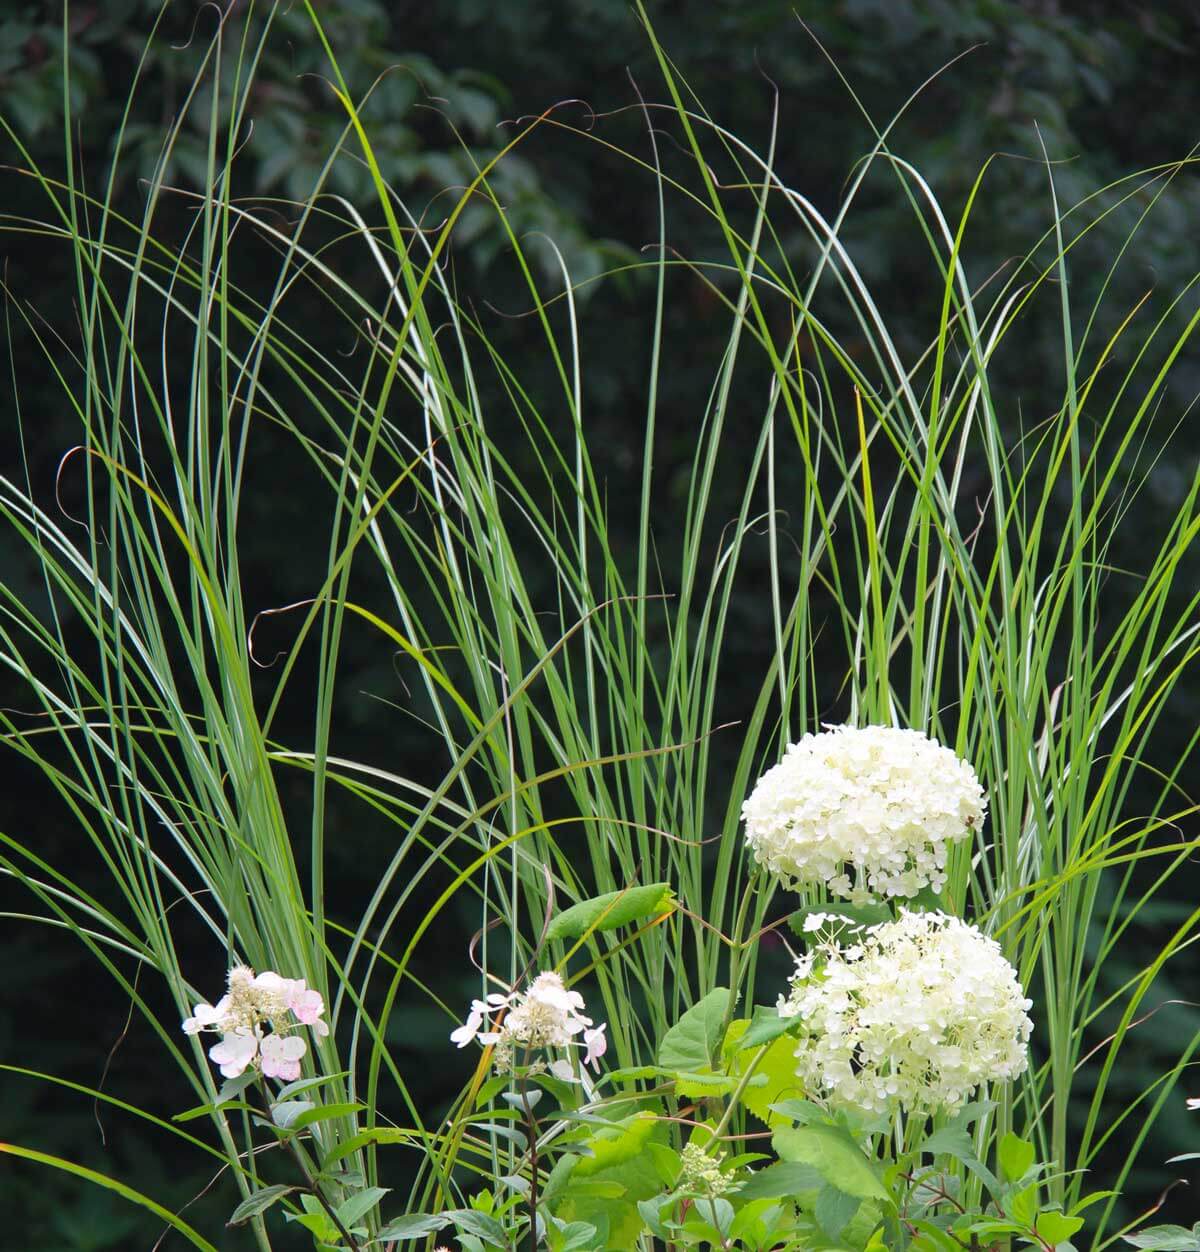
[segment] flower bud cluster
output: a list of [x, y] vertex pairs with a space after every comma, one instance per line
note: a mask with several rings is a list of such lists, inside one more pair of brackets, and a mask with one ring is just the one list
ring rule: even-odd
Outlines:
[[742, 809], [747, 842], [755, 859], [790, 886], [824, 884], [832, 895], [861, 902], [876, 897], [912, 897], [928, 885], [937, 891], [944, 883], [947, 845], [980, 829], [986, 810], [986, 796], [971, 766], [947, 748], [917, 731], [878, 726], [859, 728], [840, 726], [819, 734], [809, 734], [789, 747], [783, 759], [761, 777]]
[[872, 1114], [903, 1108], [911, 1112], [955, 1111], [981, 1083], [1012, 1079], [1025, 1071], [1032, 1024], [1026, 1012], [1032, 1006], [998, 944], [964, 921], [941, 913], [904, 912], [898, 920], [871, 927], [847, 947], [828, 939], [798, 961], [790, 995], [780, 999], [779, 1013], [802, 1021], [796, 1050], [797, 1074], [808, 1090], [834, 1104]]
[[715, 1156], [708, 1154], [702, 1146], [694, 1142], [683, 1147], [680, 1158], [680, 1171], [676, 1186], [682, 1191], [701, 1196], [716, 1197], [729, 1190], [735, 1180], [720, 1167], [724, 1156], [720, 1152]]
[[298, 1025], [308, 1025], [319, 1037], [328, 1034], [328, 1024], [320, 1018], [324, 1010], [323, 998], [301, 979], [286, 979], [271, 970], [257, 975], [248, 966], [237, 966], [228, 973], [228, 991], [214, 1006], [204, 1002], [194, 1006], [193, 1015], [182, 1022], [185, 1033], [218, 1032], [223, 1038], [208, 1051], [224, 1077], [235, 1078], [253, 1064], [266, 1076], [293, 1082], [300, 1074], [300, 1061], [308, 1049], [305, 1040], [294, 1033]]
[[[473, 1000], [467, 1022], [451, 1033], [451, 1041], [461, 1048], [477, 1037], [481, 1043], [494, 1046], [497, 1066], [510, 1069], [516, 1051], [578, 1046], [577, 1036], [582, 1036], [585, 1064], [594, 1064], [604, 1054], [607, 1044], [605, 1023], [595, 1028], [591, 1019], [583, 1015], [584, 1001], [578, 992], [568, 990], [556, 972], [539, 973], [526, 991], [507, 994], [491, 993], [484, 1000]], [[488, 1016], [504, 1013], [491, 1030], [481, 1030]]]

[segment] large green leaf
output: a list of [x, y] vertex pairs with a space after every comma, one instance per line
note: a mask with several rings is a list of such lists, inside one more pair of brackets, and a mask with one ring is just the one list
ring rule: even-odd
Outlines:
[[670, 884], [664, 882], [610, 892], [582, 901], [559, 914], [551, 921], [546, 934], [547, 940], [577, 938], [590, 932], [612, 930], [647, 917], [655, 917], [674, 910], [674, 898]]
[[891, 1198], [880, 1178], [875, 1163], [867, 1158], [860, 1147], [848, 1133], [838, 1127], [827, 1125], [810, 1125], [802, 1127], [778, 1129], [774, 1134], [773, 1143], [782, 1160], [811, 1165], [832, 1186], [848, 1195], [862, 1199], [875, 1199], [888, 1203]]
[[710, 1069], [717, 1054], [721, 1031], [729, 1004], [730, 991], [726, 988], [716, 988], [690, 1008], [665, 1034], [659, 1047], [658, 1064], [668, 1070], [695, 1073]]

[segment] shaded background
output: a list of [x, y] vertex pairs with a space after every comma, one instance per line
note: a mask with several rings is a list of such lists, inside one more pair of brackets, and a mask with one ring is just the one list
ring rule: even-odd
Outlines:
[[[736, 135], [765, 148], [775, 88], [781, 93], [777, 167], [782, 178], [831, 214], [871, 134], [813, 35], [881, 123], [924, 81], [958, 54], [973, 50], [929, 85], [906, 115], [893, 146], [921, 170], [954, 220], [985, 157], [998, 152], [968, 238], [967, 271], [976, 283], [1024, 252], [1051, 222], [1043, 144], [1062, 204], [1071, 204], [1129, 171], [1185, 157], [1200, 136], [1200, 25], [1194, 4], [1007, 0], [722, 0], [704, 5], [664, 2], [648, 5], [660, 39], [709, 111]], [[355, 93], [383, 74], [366, 114], [386, 178], [436, 221], [441, 190], [468, 182], [473, 172], [455, 132], [484, 160], [510, 132], [504, 122], [570, 99], [559, 115], [573, 124], [603, 126], [606, 139], [646, 153], [633, 82], [650, 101], [666, 98], [648, 46], [624, 0], [496, 4], [489, 0], [387, 5], [373, 0], [323, 0], [319, 12]], [[0, 920], [5, 992], [0, 1002], [0, 1059], [62, 1074], [169, 1117], [187, 1096], [175, 1071], [163, 1067], [156, 1040], [71, 941], [19, 920]], [[493, 184], [552, 286], [557, 279], [551, 236], [578, 282], [630, 261], [657, 236], [655, 197], [646, 178], [569, 133], [545, 128], [500, 166]], [[254, 128], [240, 162], [241, 192], [303, 199], [344, 122], [320, 78], [324, 63], [299, 5], [281, 18], [255, 87]], [[617, 522], [639, 458], [649, 350], [649, 281], [632, 271], [585, 289], [585, 408]], [[201, 1194], [211, 1174], [111, 1109], [96, 1117], [89, 1099], [6, 1077], [0, 1137], [87, 1162], [176, 1207]], [[303, 463], [286, 444], [262, 444], [243, 509], [242, 552], [252, 611], [308, 595], [311, 552], [326, 550], [324, 515], [297, 486]], [[88, 187], [102, 187], [126, 93], [159, 7], [141, 0], [71, 4], [72, 113]], [[0, 1168], [5, 1213], [0, 1247], [42, 1251], [150, 1247], [160, 1228], [98, 1190], [6, 1161]], [[925, 343], [935, 323], [942, 290], [894, 181], [870, 180], [842, 236], [888, 317], [903, 354]], [[657, 474], [664, 492], [684, 494], [697, 423], [727, 330], [727, 314], [698, 278], [673, 279], [667, 314], [672, 371], [660, 399]], [[9, 3], [0, 24], [0, 110], [39, 166], [62, 169], [61, 5]], [[215, 21], [211, 6], [180, 0], [167, 6], [132, 114], [120, 200], [135, 216], [165, 130], [192, 80]], [[488, 330], [535, 395], [555, 394], [548, 360], [527, 322], [499, 315], [527, 308], [504, 239], [487, 213], [465, 213], [452, 252], [460, 290], [489, 315]], [[56, 382], [16, 320], [10, 342], [21, 399], [20, 424], [8, 384], [0, 408], [2, 471], [28, 476], [39, 499], [49, 500], [57, 461], [78, 435]], [[391, 738], [393, 768], [414, 775], [428, 767], [418, 729], [373, 697], [400, 698], [394, 663], [373, 637], [346, 638], [338, 717], [343, 755], [376, 755], [380, 735]], [[1111, 287], [1106, 308], [1113, 324], [1149, 289], [1170, 297], [1196, 274], [1200, 189], [1190, 170], [1172, 181]], [[74, 321], [72, 258], [63, 248], [0, 234], [7, 292], [70, 340]], [[38, 777], [0, 755], [0, 829], [40, 848], [49, 862], [87, 863], [66, 815], [47, 805]], [[1050, 412], [1062, 370], [1054, 323], [1031, 315], [997, 382], [1014, 395], [1013, 424]], [[460, 1058], [447, 1056], [447, 1020], [416, 1003], [392, 1019], [409, 1073], [427, 1068], [431, 1108], [460, 1086]], [[377, 869], [361, 812], [330, 813], [334, 917], [351, 920]], [[1134, 1094], [1165, 1068], [1200, 1025], [1194, 1008], [1166, 1007], [1129, 1047], [1116, 1091]], [[1195, 1142], [1179, 1097], [1163, 1115], [1131, 1190], [1130, 1213], [1145, 1209], [1187, 1167], [1162, 1164]], [[1111, 217], [1072, 257], [1075, 298], [1086, 310], [1141, 201]], [[1138, 507], [1170, 514], [1200, 447], [1200, 427], [1185, 421]], [[1119, 987], [1195, 901], [1161, 901], [1134, 931], [1109, 981]], [[463, 917], [461, 937], [441, 936], [417, 972], [440, 979], [452, 1003], [472, 992], [459, 955], [476, 919]], [[668, 240], [689, 257], [721, 259], [725, 248], [710, 220], [675, 209]], [[761, 673], [755, 603], [738, 603], [731, 673]], [[184, 134], [168, 181], [193, 187], [204, 177], [204, 134]], [[4, 175], [0, 203], [7, 214], [45, 215], [46, 205], [31, 180]], [[26, 554], [4, 541], [0, 574], [35, 600], [41, 593]], [[1196, 690], [1181, 690], [1163, 732], [1166, 751], [1200, 718]], [[364, 207], [373, 199], [362, 166], [339, 160], [331, 187]], [[1196, 358], [1178, 362], [1166, 403], [1182, 413], [1200, 389]], [[278, 737], [302, 748], [312, 733], [300, 679]], [[186, 1215], [205, 1230], [220, 1229], [229, 1193], [197, 1199]], [[1183, 965], [1160, 982], [1151, 1004], [1196, 994]], [[1190, 1189], [1174, 1191], [1161, 1217], [1190, 1222], [1200, 1206]], [[347, 279], [376, 284], [364, 258], [346, 260]], [[783, 241], [803, 276], [807, 243], [798, 235]], [[14, 140], [0, 138], [4, 164], [23, 164]], [[725, 486], [731, 515], [740, 482], [732, 471]], [[304, 781], [292, 798], [303, 829]], [[10, 685], [0, 687], [3, 704], [23, 704]], [[236, 2], [231, 23], [258, 19]], [[438, 953], [452, 954], [454, 974], [437, 966]], [[29, 908], [9, 891], [4, 908]]]

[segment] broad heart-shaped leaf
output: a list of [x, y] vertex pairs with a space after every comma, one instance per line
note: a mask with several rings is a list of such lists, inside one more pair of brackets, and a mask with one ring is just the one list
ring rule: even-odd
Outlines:
[[690, 1008], [664, 1035], [659, 1047], [658, 1064], [668, 1070], [695, 1073], [710, 1069], [717, 1054], [721, 1030], [729, 1004], [730, 991], [725, 988], [716, 988]]
[[[760, 1120], [770, 1126], [784, 1125], [793, 1120], [785, 1113], [774, 1111], [773, 1106], [801, 1093], [802, 1089], [795, 1072], [795, 1042], [789, 1035], [776, 1037], [758, 1061], [751, 1082], [742, 1092], [741, 1103]], [[732, 1022], [722, 1047], [733, 1075], [740, 1076], [752, 1062], [754, 1054], [742, 1048], [740, 1032], [754, 1027], [743, 1020]]]
[[438, 1232], [450, 1223], [450, 1218], [446, 1215], [418, 1214], [405, 1215], [390, 1223], [379, 1232], [378, 1239], [379, 1243], [400, 1242], [419, 1239]]
[[275, 1184], [261, 1189], [253, 1193], [237, 1206], [228, 1220], [227, 1225], [231, 1226], [240, 1225], [266, 1210], [284, 1196], [298, 1190], [298, 1186], [279, 1184]]
[[547, 940], [578, 938], [590, 932], [611, 930], [647, 917], [655, 917], [674, 910], [674, 899], [671, 884], [663, 882], [606, 893], [581, 902], [558, 914], [551, 922], [546, 933]]
[[875, 1164], [865, 1156], [860, 1147], [848, 1133], [835, 1126], [816, 1125], [775, 1130], [772, 1143], [781, 1159], [810, 1165], [818, 1171], [826, 1182], [848, 1195], [890, 1203], [891, 1197], [879, 1177]]
[[1166, 1225], [1148, 1228], [1131, 1235], [1123, 1236], [1125, 1242], [1148, 1252], [1200, 1252], [1200, 1222], [1196, 1222], [1191, 1231], [1179, 1225]]

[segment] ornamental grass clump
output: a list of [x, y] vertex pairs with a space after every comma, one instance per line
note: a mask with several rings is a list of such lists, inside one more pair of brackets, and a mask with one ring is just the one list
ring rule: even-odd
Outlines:
[[928, 886], [937, 891], [944, 885], [947, 846], [979, 830], [986, 811], [986, 796], [972, 767], [944, 746], [917, 731], [881, 726], [839, 726], [818, 734], [808, 734], [789, 747], [782, 760], [762, 776], [742, 808], [747, 843], [755, 860], [791, 887], [823, 884], [833, 896], [863, 902], [882, 896], [910, 898]]
[[811, 1095], [837, 1107], [853, 1108], [867, 1113], [956, 1111], [984, 1083], [1013, 1080], [1028, 1068], [1027, 1044], [1033, 1027], [1027, 1011], [1032, 1006], [998, 944], [968, 923], [940, 912], [920, 913], [904, 911], [898, 920], [867, 928], [859, 942], [845, 946], [827, 939], [799, 959], [790, 995], [779, 1000], [780, 1015], [801, 1021], [795, 1053], [797, 1076]]

